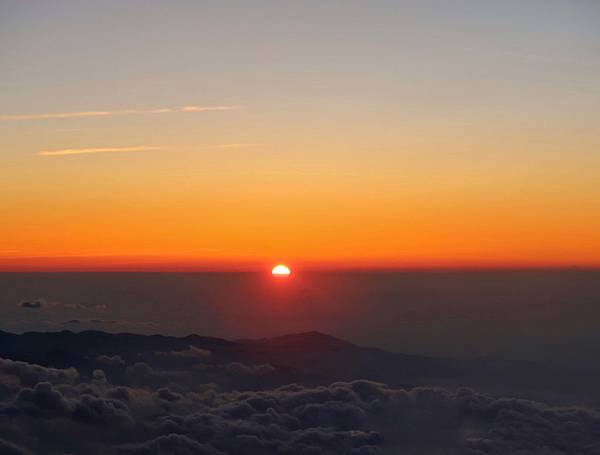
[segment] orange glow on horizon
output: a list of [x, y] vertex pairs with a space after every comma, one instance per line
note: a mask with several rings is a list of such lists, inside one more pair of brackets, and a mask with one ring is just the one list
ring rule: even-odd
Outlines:
[[[550, 191], [547, 187], [524, 194], [511, 190], [475, 191], [469, 186], [446, 191], [443, 183], [433, 180], [398, 188], [383, 174], [369, 180], [351, 177], [335, 180], [297, 178], [286, 182], [278, 175], [264, 182], [242, 178], [227, 180], [228, 186], [215, 181], [205, 185], [192, 179], [184, 192], [178, 183], [164, 178], [154, 184], [129, 181], [129, 174], [123, 175], [106, 192], [105, 181], [85, 168], [85, 176], [53, 175], [60, 184], [47, 183], [45, 192], [34, 192], [27, 186], [13, 185], [12, 198], [5, 198], [3, 223], [0, 227], [0, 270], [262, 270], [282, 256], [299, 268], [383, 268], [387, 269], [434, 268], [593, 267], [600, 266], [600, 212], [595, 209], [595, 190], [582, 188], [582, 197], [575, 206], [569, 195]], [[273, 192], [273, 187], [287, 189], [281, 193]]]
[[[73, 256], [69, 257], [48, 257], [0, 258], [0, 272], [115, 272], [259, 272], [265, 268], [265, 260], [260, 258], [246, 258], [223, 260], [204, 260], [186, 257], [126, 256]], [[468, 260], [463, 258], [442, 260], [398, 261], [400, 260], [347, 258], [335, 260], [325, 258], [308, 260], [299, 258], [293, 262], [303, 271], [320, 270], [468, 270], [507, 269], [570, 269], [574, 267], [584, 269], [600, 269], [600, 262], [544, 261], [530, 261]]]

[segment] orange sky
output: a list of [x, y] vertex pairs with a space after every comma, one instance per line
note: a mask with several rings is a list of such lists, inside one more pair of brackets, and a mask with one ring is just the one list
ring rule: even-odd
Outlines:
[[[0, 270], [109, 269], [233, 269], [262, 267], [277, 261], [299, 266], [380, 267], [600, 266], [600, 146], [596, 118], [600, 118], [598, 41], [600, 28], [586, 8], [523, 8], [516, 23], [499, 3], [495, 13], [473, 4], [464, 15], [447, 11], [383, 2], [378, 9], [367, 5], [295, 6], [295, 13], [282, 15], [276, 6], [262, 5], [239, 12], [226, 5], [180, 5], [167, 11], [139, 11], [114, 3], [111, 24], [109, 37], [101, 20], [92, 20], [96, 6], [54, 8], [51, 15], [16, 4], [4, 8], [0, 26], [0, 62], [4, 95], [0, 111]], [[312, 32], [298, 26], [311, 22]]]

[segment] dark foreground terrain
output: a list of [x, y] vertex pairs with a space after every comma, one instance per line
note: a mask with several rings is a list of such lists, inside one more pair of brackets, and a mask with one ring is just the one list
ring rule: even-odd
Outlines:
[[598, 378], [589, 371], [567, 371], [533, 363], [491, 359], [457, 360], [406, 355], [360, 347], [315, 331], [268, 339], [231, 341], [194, 335], [178, 338], [174, 337], [65, 331], [61, 332], [13, 334], [0, 331], [0, 453], [13, 454], [355, 454], [399, 453], [416, 454], [600, 454], [600, 416], [595, 409], [599, 403]]

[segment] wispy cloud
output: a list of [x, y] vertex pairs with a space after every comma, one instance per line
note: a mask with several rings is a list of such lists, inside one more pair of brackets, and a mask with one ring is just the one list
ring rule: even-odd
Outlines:
[[44, 156], [61, 156], [85, 154], [106, 153], [138, 152], [160, 150], [164, 149], [163, 147], [149, 146], [135, 146], [133, 147], [117, 147], [95, 148], [64, 149], [56, 150], [47, 150], [41, 151], [37, 154]]
[[209, 106], [195, 106], [190, 106], [149, 109], [102, 110], [73, 112], [59, 112], [36, 114], [20, 114], [0, 115], [0, 121], [20, 121], [33, 120], [56, 119], [83, 118], [120, 116], [129, 115], [155, 114], [172, 113], [194, 113], [216, 111], [233, 111], [240, 110], [242, 106], [231, 105]]
[[249, 147], [256, 147], [263, 146], [266, 144], [260, 143], [231, 143], [227, 144], [218, 144], [212, 147], [215, 147], [213, 148], [228, 149], [242, 148]]
[[[62, 156], [86, 154], [109, 153], [141, 152], [148, 151], [164, 150], [165, 147], [142, 145], [144, 146], [118, 147], [106, 147], [84, 148], [75, 148], [52, 150], [43, 150], [37, 153], [41, 156]], [[260, 143], [224, 143], [204, 146], [203, 149], [229, 149], [248, 148], [264, 146], [266, 144]]]

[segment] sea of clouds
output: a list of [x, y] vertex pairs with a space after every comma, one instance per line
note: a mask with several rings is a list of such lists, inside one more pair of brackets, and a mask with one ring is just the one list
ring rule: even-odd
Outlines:
[[[161, 370], [152, 364], [152, 356], [128, 365], [121, 357], [103, 355], [93, 359], [97, 368], [85, 376], [74, 368], [58, 369], [0, 358], [0, 453], [10, 455], [40, 454], [193, 455], [219, 455], [289, 454], [316, 455], [339, 454], [365, 455], [378, 454], [517, 454], [521, 455], [600, 454], [600, 414], [592, 409], [554, 407], [528, 400], [487, 396], [466, 388], [455, 390], [421, 387], [409, 390], [395, 389], [376, 382], [360, 380], [317, 386], [290, 384], [266, 390], [257, 390], [277, 371], [274, 366], [236, 363], [217, 365], [208, 363], [210, 351], [192, 347], [188, 350], [155, 353], [154, 357], [162, 362]], [[173, 360], [172, 367], [165, 369], [165, 357]]]

